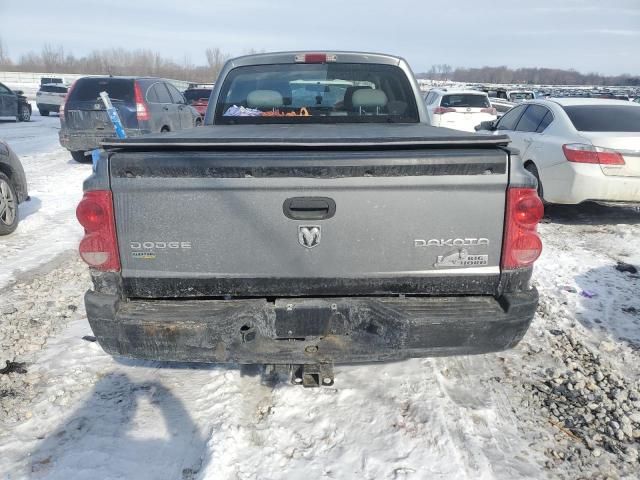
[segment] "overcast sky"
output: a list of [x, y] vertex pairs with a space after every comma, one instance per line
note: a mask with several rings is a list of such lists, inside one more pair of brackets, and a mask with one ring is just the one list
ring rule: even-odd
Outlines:
[[445, 63], [455, 67], [493, 65], [573, 68], [585, 73], [593, 71], [605, 74], [640, 73], [640, 0], [497, 0], [442, 0], [437, 2], [424, 0], [324, 0], [309, 2], [294, 0], [58, 0], [52, 2], [28, 2], [12, 0], [0, 0], [0, 36], [13, 59], [30, 50], [39, 50], [45, 42], [64, 45], [65, 50], [79, 57], [93, 49], [116, 47], [153, 49], [182, 62], [185, 56], [195, 64], [205, 64], [204, 49], [210, 46], [237, 55], [252, 49], [269, 51], [286, 50], [320, 50], [325, 49], [379, 51], [405, 56], [416, 72], [428, 70], [431, 65]]

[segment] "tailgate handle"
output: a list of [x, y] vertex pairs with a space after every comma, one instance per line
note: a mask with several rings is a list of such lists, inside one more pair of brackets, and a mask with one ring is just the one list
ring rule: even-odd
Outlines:
[[286, 217], [295, 220], [321, 220], [328, 219], [334, 216], [336, 209], [336, 205], [333, 199], [326, 197], [295, 197], [285, 200], [283, 206], [283, 212]]

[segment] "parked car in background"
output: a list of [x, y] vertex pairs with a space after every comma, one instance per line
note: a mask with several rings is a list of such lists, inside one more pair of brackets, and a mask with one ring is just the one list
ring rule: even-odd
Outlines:
[[612, 93], [608, 92], [593, 92], [589, 94], [590, 99], [591, 98], [604, 99], [615, 99], [614, 95]]
[[91, 160], [87, 153], [99, 146], [102, 139], [116, 136], [115, 132], [100, 96], [101, 92], [106, 91], [118, 113], [128, 136], [138, 136], [148, 133], [161, 133], [192, 128], [202, 124], [202, 119], [198, 111], [189, 105], [180, 91], [167, 80], [153, 77], [84, 77], [77, 80], [72, 86], [60, 111], [61, 127], [59, 135], [61, 145], [69, 150], [74, 160], [81, 162]]
[[56, 84], [60, 85], [65, 83], [63, 78], [59, 77], [41, 77], [40, 81], [40, 85], [51, 84]]
[[18, 157], [4, 141], [0, 140], [0, 236], [10, 234], [17, 228], [19, 220], [18, 212], [19, 204], [28, 199], [28, 188], [25, 173]]
[[519, 103], [523, 101], [535, 99], [535, 95], [533, 91], [527, 90], [513, 90], [507, 92], [507, 100], [515, 103]]
[[495, 98], [489, 97], [490, 102], [491, 106], [495, 108], [498, 119], [517, 104], [516, 103], [505, 100], [501, 98]]
[[475, 127], [484, 121], [491, 121], [497, 119], [497, 110], [491, 105], [487, 93], [473, 90], [458, 90], [434, 89], [429, 92], [425, 99], [430, 125], [440, 127], [444, 127], [473, 132]]
[[206, 112], [210, 96], [213, 89], [212, 86], [197, 85], [195, 86], [191, 86], [183, 92], [183, 94], [188, 104], [195, 108], [203, 118]]
[[16, 119], [16, 121], [29, 121], [32, 113], [32, 108], [21, 90], [12, 90], [0, 82], [0, 118], [5, 117], [10, 117]]
[[507, 95], [507, 90], [504, 88], [495, 88], [481, 87], [480, 90], [486, 93], [487, 93], [490, 98], [496, 98], [501, 99], [508, 100]]
[[48, 116], [50, 112], [58, 112], [66, 97], [68, 89], [65, 85], [58, 83], [42, 84], [36, 94], [36, 105], [41, 116]]
[[525, 166], [538, 180], [539, 196], [549, 203], [576, 204], [586, 201], [617, 202], [640, 202], [640, 106], [627, 101], [581, 98], [559, 98], [555, 99], [530, 101], [515, 107], [504, 115], [498, 122], [485, 122], [478, 131], [490, 130], [500, 135], [508, 134], [512, 141], [512, 145], [518, 149]]

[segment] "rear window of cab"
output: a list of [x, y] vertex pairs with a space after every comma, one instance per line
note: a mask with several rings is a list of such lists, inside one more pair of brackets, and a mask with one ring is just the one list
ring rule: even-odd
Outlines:
[[375, 123], [384, 122], [417, 123], [419, 119], [416, 101], [412, 86], [403, 70], [393, 65], [347, 63], [297, 64], [275, 64], [240, 67], [231, 70], [224, 80], [215, 110], [216, 124], [254, 123]]

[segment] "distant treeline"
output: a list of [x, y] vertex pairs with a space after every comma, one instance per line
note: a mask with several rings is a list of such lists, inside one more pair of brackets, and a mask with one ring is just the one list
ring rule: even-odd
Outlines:
[[207, 48], [205, 52], [207, 65], [195, 65], [186, 55], [181, 63], [165, 57], [156, 51], [146, 49], [128, 50], [121, 48], [115, 48], [95, 50], [84, 56], [77, 57], [65, 51], [63, 47], [47, 44], [38, 52], [33, 51], [22, 55], [15, 62], [10, 58], [0, 38], [0, 70], [31, 72], [77, 73], [88, 74], [137, 75], [153, 76], [204, 83], [210, 83], [215, 81], [223, 65], [230, 56], [219, 48]]
[[[195, 65], [187, 54], [180, 63], [164, 56], [159, 52], [147, 49], [128, 50], [123, 48], [114, 48], [95, 50], [84, 56], [76, 57], [59, 45], [45, 44], [39, 52], [33, 51], [22, 55], [16, 60], [12, 60], [0, 37], [0, 69], [13, 71], [129, 75], [146, 75], [206, 83], [214, 82], [223, 65], [230, 55], [217, 47], [207, 48], [205, 52], [207, 65]], [[428, 72], [418, 73], [416, 77], [437, 80], [448, 80], [473, 83], [502, 83], [513, 84], [522, 83], [560, 85], [617, 85], [640, 86], [640, 76], [636, 75], [603, 76], [597, 73], [584, 74], [577, 71], [547, 68], [527, 68], [511, 69], [505, 66], [473, 68], [453, 68], [448, 64], [432, 65]], [[254, 49], [246, 53], [257, 53]]]
[[433, 65], [429, 71], [417, 74], [417, 78], [426, 78], [436, 80], [447, 80], [474, 83], [536, 84], [549, 85], [603, 85], [640, 86], [640, 76], [626, 74], [615, 76], [604, 76], [597, 73], [590, 73], [584, 74], [572, 69], [567, 70], [548, 68], [525, 68], [511, 69], [505, 66], [493, 67], [486, 66], [479, 68], [453, 68], [448, 65]]

